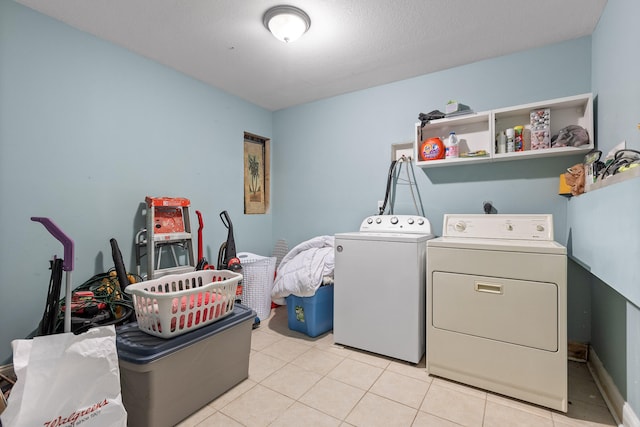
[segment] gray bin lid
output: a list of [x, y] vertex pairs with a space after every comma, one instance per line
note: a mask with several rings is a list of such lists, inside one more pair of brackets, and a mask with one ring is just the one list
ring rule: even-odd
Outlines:
[[205, 326], [172, 338], [166, 339], [150, 335], [139, 329], [137, 322], [128, 323], [116, 329], [116, 341], [118, 356], [120, 360], [136, 364], [146, 364], [152, 362], [219, 333], [234, 327], [248, 320], [254, 321], [256, 313], [248, 307], [236, 303], [232, 313], [220, 320]]

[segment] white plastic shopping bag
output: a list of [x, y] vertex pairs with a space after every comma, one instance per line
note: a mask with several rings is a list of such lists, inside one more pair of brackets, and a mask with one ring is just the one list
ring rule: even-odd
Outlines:
[[127, 414], [122, 403], [118, 359], [116, 347], [116, 335], [114, 326], [103, 326], [91, 329], [85, 333], [78, 335], [66, 333], [12, 341], [14, 369], [17, 379], [8, 400], [8, 405], [1, 417], [3, 427], [20, 427], [33, 426], [56, 427], [78, 426], [97, 427], [127, 427]]

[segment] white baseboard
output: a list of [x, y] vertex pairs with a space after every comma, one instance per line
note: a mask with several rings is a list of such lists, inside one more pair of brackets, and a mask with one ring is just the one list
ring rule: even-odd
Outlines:
[[611, 377], [606, 370], [592, 347], [590, 347], [587, 365], [604, 399], [606, 404], [613, 416], [617, 425], [625, 427], [640, 427], [640, 420], [631, 407], [624, 399], [617, 388]]
[[628, 403], [625, 402], [623, 409], [623, 426], [628, 427], [640, 427], [640, 420]]

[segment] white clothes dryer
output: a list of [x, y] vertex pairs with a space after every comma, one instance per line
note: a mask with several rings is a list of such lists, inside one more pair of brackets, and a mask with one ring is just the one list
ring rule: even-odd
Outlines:
[[565, 412], [568, 408], [567, 349], [567, 269], [566, 248], [554, 241], [552, 215], [444, 215], [443, 237], [427, 241], [427, 370], [430, 374], [450, 379]]
[[425, 352], [426, 241], [435, 237], [431, 232], [431, 223], [425, 217], [405, 215], [381, 215], [365, 218], [358, 232], [335, 234], [334, 305], [334, 316], [333, 335], [336, 343], [418, 364]]

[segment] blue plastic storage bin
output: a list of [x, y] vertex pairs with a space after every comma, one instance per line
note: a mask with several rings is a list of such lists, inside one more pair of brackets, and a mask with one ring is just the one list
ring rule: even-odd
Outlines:
[[333, 329], [334, 291], [333, 285], [327, 286], [320, 286], [317, 290], [315, 295], [310, 297], [300, 297], [293, 295], [287, 296], [286, 299], [288, 318], [288, 325], [289, 329], [304, 333], [312, 338], [320, 335]]

